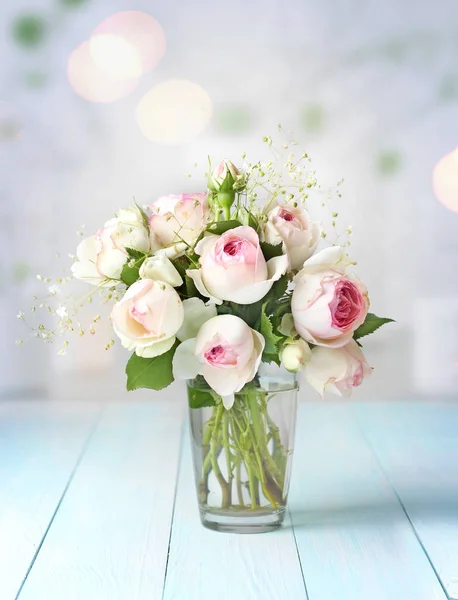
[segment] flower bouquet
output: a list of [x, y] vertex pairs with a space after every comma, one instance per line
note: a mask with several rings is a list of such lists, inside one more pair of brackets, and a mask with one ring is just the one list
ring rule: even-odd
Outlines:
[[[286, 504], [294, 438], [298, 371], [322, 396], [326, 389], [344, 397], [372, 371], [362, 352], [360, 339], [390, 320], [368, 313], [369, 301], [366, 287], [352, 271], [353, 264], [347, 253], [349, 242], [330, 245], [320, 225], [312, 220], [306, 208], [310, 193], [318, 189], [314, 172], [308, 169], [308, 156], [290, 154], [285, 162], [287, 183], [272, 161], [248, 163], [240, 171], [228, 159], [209, 169], [207, 192], [161, 197], [150, 206], [122, 209], [95, 234], [81, 241], [72, 270], [74, 277], [90, 283], [115, 304], [110, 314], [113, 328], [123, 347], [132, 353], [126, 367], [127, 389], [148, 388], [160, 391], [176, 379], [187, 381], [196, 483], [202, 522], [210, 528], [233, 531], [263, 531], [281, 525]], [[60, 318], [57, 330], [66, 331], [75, 327], [75, 311], [59, 308], [55, 311]], [[50, 338], [54, 332], [41, 328], [41, 336]], [[336, 227], [334, 211], [330, 227]]]

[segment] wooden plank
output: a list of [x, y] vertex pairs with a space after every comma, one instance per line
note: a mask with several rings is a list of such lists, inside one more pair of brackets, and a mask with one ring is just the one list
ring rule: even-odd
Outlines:
[[445, 600], [446, 596], [393, 491], [382, 472], [375, 457], [359, 432], [357, 426], [348, 415], [345, 404], [307, 404], [300, 407], [290, 506], [295, 533], [308, 592], [310, 600], [353, 600], [357, 599], [386, 600], [414, 598], [418, 600]]
[[93, 429], [100, 410], [98, 404], [22, 401], [0, 402], [0, 599], [13, 600], [16, 596], [51, 521], [87, 439]]
[[181, 433], [182, 411], [165, 403], [132, 401], [108, 407], [72, 482], [20, 596], [20, 600], [154, 600], [161, 598], [165, 572], [176, 481]]
[[293, 534], [289, 520], [284, 529], [266, 534], [243, 535], [220, 533], [204, 529], [200, 523], [193, 477], [189, 436], [188, 432], [185, 438], [184, 451], [180, 470], [167, 573], [164, 592], [164, 600], [205, 600], [215, 598], [219, 600], [281, 600], [285, 599], [303, 600], [307, 599]]
[[428, 555], [450, 598], [458, 599], [458, 405], [449, 403], [445, 404], [438, 403], [424, 404], [415, 403], [396, 406], [363, 406], [356, 409], [361, 426], [391, 483], [395, 489]]

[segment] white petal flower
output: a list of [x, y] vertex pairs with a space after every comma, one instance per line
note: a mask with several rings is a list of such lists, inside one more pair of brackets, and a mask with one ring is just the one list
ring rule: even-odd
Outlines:
[[176, 334], [177, 337], [181, 342], [196, 337], [202, 325], [209, 320], [217, 315], [216, 306], [213, 304], [205, 305], [201, 299], [197, 298], [190, 298], [183, 301], [184, 315], [184, 319], [183, 324]]
[[158, 281], [163, 281], [174, 287], [178, 287], [182, 285], [183, 281], [178, 271], [169, 259], [163, 255], [157, 255], [148, 258], [144, 261], [139, 271], [140, 277], [143, 279], [150, 279]]

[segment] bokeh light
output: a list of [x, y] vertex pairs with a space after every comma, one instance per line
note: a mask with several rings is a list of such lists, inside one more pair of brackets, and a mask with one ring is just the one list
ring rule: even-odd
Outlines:
[[211, 99], [203, 88], [194, 82], [183, 80], [170, 80], [157, 85], [144, 95], [137, 107], [136, 119], [141, 132], [149, 139], [155, 142], [170, 145], [180, 144], [189, 141], [203, 131], [211, 119], [213, 111]]
[[[138, 77], [126, 77], [114, 76], [102, 69], [96, 64], [91, 51], [91, 45], [89, 41], [85, 41], [72, 52], [69, 58], [67, 71], [70, 84], [76, 93], [88, 101], [100, 103], [107, 103], [112, 102], [124, 97], [132, 91], [137, 85], [138, 81]], [[98, 44], [99, 61], [104, 54], [103, 44]], [[128, 57], [123, 63], [123, 69], [130, 64]], [[119, 55], [119, 47], [127, 48], [122, 42], [118, 48]], [[108, 61], [105, 57], [105, 62], [107, 65]], [[109, 45], [113, 46], [112, 40]]]
[[433, 172], [433, 186], [434, 192], [438, 200], [446, 207], [454, 212], [458, 212], [458, 147], [456, 149], [442, 158], [436, 165]]
[[127, 41], [124, 37], [111, 34], [94, 34], [89, 41], [89, 47], [92, 59], [96, 67], [101, 70], [104, 74], [116, 79], [126, 79], [137, 78], [142, 75], [142, 66], [140, 58], [135, 47]]
[[121, 11], [103, 20], [94, 32], [94, 36], [114, 36], [123, 38], [131, 47], [135, 49], [137, 59], [140, 63], [141, 72], [144, 74], [153, 69], [158, 63], [164, 55], [166, 47], [166, 41], [164, 33], [159, 23], [149, 14], [139, 11]]
[[0, 102], [0, 142], [9, 142], [18, 140], [21, 136], [22, 130], [21, 120], [17, 112], [8, 104], [4, 102]]

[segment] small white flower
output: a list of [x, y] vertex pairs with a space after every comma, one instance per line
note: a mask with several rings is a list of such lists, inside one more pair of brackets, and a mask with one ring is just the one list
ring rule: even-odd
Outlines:
[[23, 320], [25, 315], [24, 314], [22, 311], [19, 311], [17, 315], [17, 318], [21, 320]]
[[48, 293], [53, 296], [57, 295], [58, 294], [60, 290], [59, 286], [55, 285], [51, 285], [48, 289]]
[[56, 313], [61, 319], [68, 317], [68, 313], [67, 308], [63, 305], [61, 305], [57, 308]]

